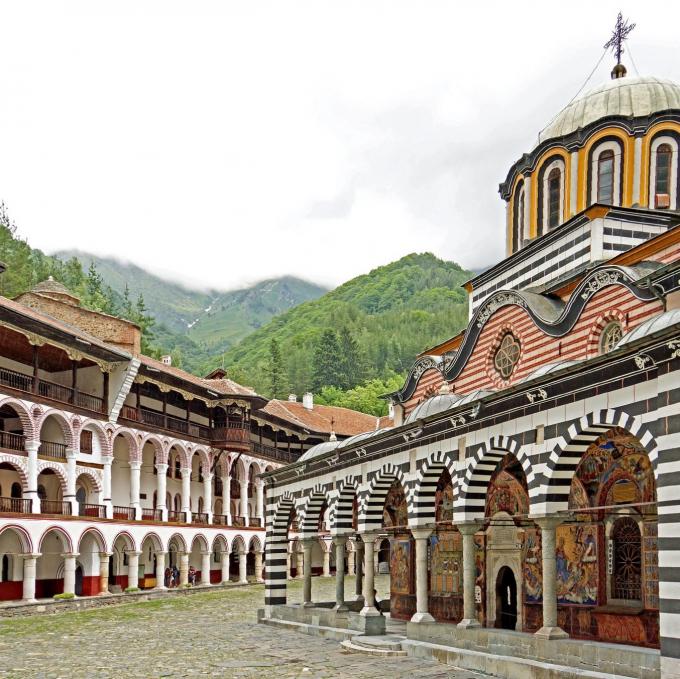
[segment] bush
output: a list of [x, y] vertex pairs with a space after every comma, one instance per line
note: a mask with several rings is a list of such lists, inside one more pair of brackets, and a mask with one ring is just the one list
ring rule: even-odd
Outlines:
[[76, 598], [74, 593], [61, 593], [59, 594], [55, 594], [53, 597], [54, 600], [68, 600]]
[[138, 592], [140, 591], [139, 587], [126, 587], [124, 591], [126, 593], [131, 593]]

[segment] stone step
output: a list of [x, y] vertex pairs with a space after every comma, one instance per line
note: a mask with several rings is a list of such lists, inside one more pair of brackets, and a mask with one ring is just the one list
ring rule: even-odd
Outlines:
[[406, 640], [404, 636], [387, 634], [389, 635], [372, 636], [356, 635], [351, 638], [353, 639], [343, 641], [341, 645], [345, 650], [355, 653], [363, 653], [371, 655], [386, 657], [405, 656], [408, 654], [402, 648], [402, 641]]

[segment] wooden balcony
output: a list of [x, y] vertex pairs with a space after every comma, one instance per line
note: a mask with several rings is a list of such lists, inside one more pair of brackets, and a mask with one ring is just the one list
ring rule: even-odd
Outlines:
[[248, 423], [236, 422], [228, 422], [224, 426], [216, 427], [212, 432], [212, 442], [215, 447], [222, 448], [227, 448], [235, 450], [249, 451], [251, 446], [250, 437], [250, 427]]
[[290, 451], [286, 449], [280, 449], [257, 442], [252, 442], [252, 452], [257, 455], [263, 457], [285, 464], [290, 464], [296, 462], [299, 458], [301, 454], [299, 451]]
[[204, 512], [192, 512], [192, 522], [198, 524], [208, 524], [208, 514]]
[[106, 509], [104, 505], [85, 503], [80, 503], [79, 508], [79, 515], [85, 517], [102, 518], [100, 519], [106, 518]]
[[25, 452], [25, 436], [22, 434], [17, 434], [0, 430], [0, 448], [13, 451]]
[[133, 507], [121, 506], [117, 506], [113, 505], [113, 518], [117, 520], [131, 521], [135, 521], [135, 511]]
[[222, 525], [227, 526], [228, 524], [227, 515], [215, 514], [213, 516], [213, 524], [218, 525]]
[[71, 515], [71, 506], [70, 502], [57, 501], [45, 500], [41, 500], [40, 507], [42, 514], [59, 515]]
[[0, 513], [9, 513], [30, 514], [32, 509], [31, 506], [31, 500], [19, 498], [0, 497]]
[[185, 435], [195, 438], [210, 440], [211, 436], [211, 429], [208, 427], [146, 408], [138, 408], [124, 404], [120, 413], [120, 417], [130, 421], [140, 423], [151, 427]]
[[235, 527], [245, 527], [245, 518], [241, 516], [233, 516], [232, 519], [232, 525]]
[[183, 511], [179, 511], [169, 510], [168, 513], [168, 522], [185, 522], [185, 517]]
[[38, 454], [47, 457], [63, 460], [67, 459], [66, 455], [67, 445], [64, 443], [41, 440], [40, 445], [38, 450]]
[[258, 517], [250, 517], [249, 520], [249, 526], [256, 527], [262, 527], [262, 520]]
[[162, 521], [162, 512], [160, 509], [142, 508], [142, 521], [153, 521], [158, 522]]
[[92, 411], [100, 414], [104, 413], [104, 400], [100, 397], [78, 391], [66, 386], [43, 379], [38, 379], [36, 385], [32, 376], [5, 368], [0, 368], [0, 385], [19, 391], [31, 394], [36, 394], [43, 398], [63, 404], [69, 404], [85, 410]]

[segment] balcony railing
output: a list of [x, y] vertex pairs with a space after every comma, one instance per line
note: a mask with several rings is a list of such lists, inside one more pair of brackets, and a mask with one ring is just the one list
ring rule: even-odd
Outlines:
[[31, 513], [31, 499], [26, 499], [16, 498], [0, 497], [0, 512], [7, 513], [16, 513], [27, 514]]
[[224, 526], [228, 525], [228, 518], [226, 515], [218, 514], [214, 514], [213, 517], [213, 524], [220, 525], [224, 525]]
[[67, 445], [63, 443], [41, 440], [38, 452], [39, 454], [50, 457], [66, 460], [66, 455]]
[[[69, 387], [43, 379], [38, 379], [37, 392], [40, 396], [63, 403], [72, 404], [78, 407], [100, 413], [104, 412], [104, 402], [103, 398], [73, 390]], [[28, 375], [4, 368], [0, 368], [0, 384], [10, 388], [30, 393], [34, 393], [34, 380], [33, 376]]]
[[229, 422], [224, 425], [214, 428], [212, 432], [212, 439], [215, 444], [232, 445], [237, 444], [250, 445], [250, 428], [249, 423], [237, 422]]
[[65, 515], [71, 515], [71, 502], [45, 500], [41, 500], [40, 507], [42, 514]]
[[135, 510], [133, 507], [121, 506], [117, 506], [113, 505], [113, 518], [118, 520], [135, 521]]
[[168, 510], [168, 522], [184, 522], [185, 518], [184, 516], [184, 512], [180, 511]]
[[160, 509], [142, 508], [142, 521], [162, 521], [162, 512]]
[[17, 451], [25, 452], [25, 436], [22, 434], [17, 434], [0, 430], [0, 448]]
[[79, 515], [82, 516], [97, 518], [106, 518], [106, 509], [104, 505], [85, 503], [80, 503], [79, 508]]
[[241, 516], [233, 516], [232, 519], [232, 525], [236, 527], [245, 527], [245, 518]]
[[184, 419], [179, 418], [146, 408], [138, 408], [128, 405], [123, 405], [120, 416], [125, 419], [146, 424], [158, 428], [166, 429], [191, 436], [195, 438], [202, 438], [207, 439], [211, 438], [210, 428], [205, 426], [190, 422]]
[[262, 525], [262, 520], [258, 517], [250, 517], [249, 520], [249, 525], [255, 527], [261, 527]]
[[294, 452], [283, 449], [278, 449], [268, 445], [257, 442], [252, 442], [252, 448], [253, 452], [264, 457], [287, 464], [290, 464], [297, 461], [301, 454], [299, 451]]
[[200, 524], [208, 524], [208, 514], [204, 512], [192, 512], [192, 522]]

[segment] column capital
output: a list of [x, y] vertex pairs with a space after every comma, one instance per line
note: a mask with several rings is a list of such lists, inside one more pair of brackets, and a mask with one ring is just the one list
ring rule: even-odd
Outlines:
[[191, 474], [191, 468], [181, 467], [180, 469], [180, 473], [183, 479], [188, 476], [189, 478]]
[[125, 553], [129, 556], [134, 556], [138, 557], [142, 555], [143, 553], [142, 551], [132, 550], [125, 550]]
[[155, 550], [154, 553], [156, 556], [161, 555], [165, 556], [168, 554], [168, 550], [164, 550], [162, 549], [160, 550]]
[[140, 460], [132, 460], [128, 463], [130, 464], [130, 468], [136, 470], [140, 470], [142, 466], [142, 461]]
[[101, 458], [104, 465], [111, 465], [113, 462], [114, 458], [113, 454], [102, 454]]
[[307, 536], [305, 537], [301, 537], [300, 540], [301, 544], [302, 542], [303, 547], [307, 547], [307, 546], [311, 547], [317, 540], [317, 536], [309, 537], [311, 536]]
[[111, 557], [113, 553], [111, 552], [99, 552], [99, 554], [100, 558], [105, 559], [107, 559]]
[[343, 535], [336, 535], [332, 537], [332, 541], [335, 546], [336, 546], [340, 545], [345, 546], [347, 541], [347, 536]]
[[426, 539], [430, 537], [433, 531], [432, 528], [426, 528], [422, 527], [420, 528], [411, 528], [410, 531], [416, 540]]
[[22, 556], [24, 560], [29, 559], [36, 559], [42, 556], [42, 553], [27, 553], [20, 556]]
[[155, 467], [158, 472], [162, 473], [166, 472], [168, 468], [168, 464], [164, 463], [155, 463]]
[[68, 558], [72, 558], [74, 559], [80, 556], [80, 554], [75, 552], [71, 552], [73, 553], [63, 553], [61, 554], [62, 558], [66, 559]]
[[373, 543], [377, 540], [379, 531], [375, 530], [373, 531], [368, 531], [360, 532], [359, 535], [363, 544]]
[[75, 459], [79, 451], [75, 448], [69, 447], [70, 448], [66, 448], [65, 453], [67, 460], [71, 459]]
[[555, 515], [531, 515], [527, 518], [534, 521], [542, 530], [553, 530], [565, 521], [567, 517]]
[[208, 550], [201, 550], [201, 552], [200, 552], [202, 556], [208, 556], [212, 555], [212, 551]]
[[37, 453], [40, 446], [40, 440], [32, 440], [24, 442], [25, 449], [27, 453]]
[[455, 526], [459, 531], [463, 535], [473, 535], [477, 532], [482, 528], [478, 523], [474, 521], [457, 523], [456, 522]]

